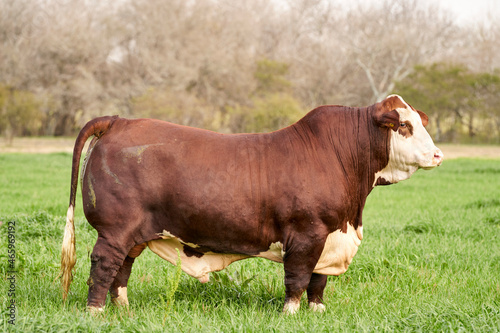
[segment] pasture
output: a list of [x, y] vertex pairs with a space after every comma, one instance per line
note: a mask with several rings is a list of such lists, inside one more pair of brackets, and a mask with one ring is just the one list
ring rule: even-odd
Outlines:
[[[212, 275], [210, 283], [202, 284], [182, 273], [176, 284], [176, 268], [147, 250], [136, 260], [129, 283], [130, 308], [116, 308], [108, 303], [104, 312], [94, 317], [85, 311], [91, 251], [97, 234], [87, 223], [83, 215], [80, 195], [77, 199], [76, 220], [77, 262], [75, 275], [67, 302], [63, 303], [59, 281], [60, 251], [69, 196], [71, 155], [67, 153], [37, 154], [10, 154], [0, 154], [0, 269], [2, 278], [0, 330], [30, 332], [84, 331], [107, 332], [234, 332], [424, 331], [500, 331], [500, 159], [463, 159], [445, 160], [442, 166], [431, 171], [418, 171], [411, 179], [395, 185], [375, 188], [368, 198], [363, 217], [364, 240], [348, 271], [339, 277], [330, 277], [325, 291], [326, 312], [320, 314], [308, 311], [305, 296], [298, 315], [285, 316], [281, 313], [284, 297], [283, 266], [264, 259], [251, 259], [233, 264], [223, 271]], [[8, 259], [8, 246], [13, 240], [16, 246], [14, 295], [10, 295], [12, 269]], [[16, 301], [15, 325], [9, 324], [11, 299]], [[14, 224], [14, 230], [9, 231], [8, 226]]]

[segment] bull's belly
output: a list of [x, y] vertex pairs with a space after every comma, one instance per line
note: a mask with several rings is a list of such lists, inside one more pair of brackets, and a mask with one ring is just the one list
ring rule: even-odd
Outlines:
[[[148, 242], [148, 246], [151, 250], [162, 258], [175, 265], [179, 254], [181, 261], [181, 269], [189, 275], [196, 278], [203, 283], [209, 282], [209, 272], [220, 271], [235, 261], [252, 257], [248, 255], [238, 254], [223, 254], [208, 252], [199, 257], [195, 256], [187, 256], [184, 250], [185, 245], [196, 249], [196, 244], [188, 244], [164, 231], [163, 239], [156, 240]], [[355, 230], [349, 223], [346, 234], [338, 230], [328, 235], [323, 251], [313, 272], [325, 275], [339, 275], [345, 272], [357, 251], [362, 239], [362, 226]], [[262, 257], [277, 262], [283, 262], [284, 253], [283, 246], [279, 241], [271, 244], [268, 250], [255, 255], [255, 257]]]
[[193, 277], [198, 279], [200, 282], [205, 283], [209, 281], [209, 273], [222, 270], [230, 264], [235, 261], [247, 258], [250, 256], [238, 254], [222, 254], [210, 252], [204, 253], [201, 257], [191, 256], [187, 256], [184, 251], [185, 246], [193, 246], [184, 244], [177, 238], [170, 238], [151, 241], [147, 243], [148, 247], [155, 253], [164, 259], [175, 265], [176, 264], [179, 252], [181, 263], [181, 268], [184, 272]]

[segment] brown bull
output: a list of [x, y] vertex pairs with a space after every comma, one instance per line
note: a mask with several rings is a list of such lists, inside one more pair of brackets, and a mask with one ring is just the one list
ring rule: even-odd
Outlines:
[[133, 262], [146, 246], [163, 258], [174, 263], [180, 250], [183, 271], [203, 282], [209, 281], [209, 272], [221, 270], [234, 261], [251, 257], [261, 257], [284, 263], [286, 296], [283, 310], [291, 314], [298, 310], [301, 296], [306, 290], [310, 307], [316, 310], [324, 310], [322, 298], [328, 275], [339, 275], [346, 271], [362, 239], [362, 212], [367, 196], [376, 185], [386, 185], [406, 179], [419, 168], [432, 168], [441, 164], [443, 156], [425, 129], [428, 119], [425, 114], [412, 108], [400, 96], [394, 95], [375, 105], [362, 108], [335, 106], [318, 107], [292, 126], [271, 133], [226, 135], [149, 119], [132, 120], [115, 117], [101, 117], [87, 123], [76, 140], [73, 157], [70, 201], [62, 250], [62, 266], [64, 298], [68, 293], [72, 269], [76, 261], [74, 235], [74, 210], [81, 153], [86, 140], [93, 135], [82, 171], [82, 192], [84, 213], [89, 223], [97, 230], [98, 238], [92, 253], [87, 306], [95, 311], [103, 308], [108, 290], [115, 304], [128, 304], [126, 289]]

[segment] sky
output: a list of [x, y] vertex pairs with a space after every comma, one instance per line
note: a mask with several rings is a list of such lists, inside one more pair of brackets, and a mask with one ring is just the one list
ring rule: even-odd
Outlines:
[[[487, 18], [490, 13], [500, 19], [500, 0], [416, 0], [417, 3], [437, 5], [446, 10], [451, 12], [455, 17], [457, 23], [466, 24], [474, 23], [474, 21], [483, 20]], [[358, 0], [368, 3], [379, 3], [381, 0]], [[340, 0], [340, 3], [349, 3], [351, 0]]]
[[438, 3], [441, 7], [449, 10], [453, 12], [457, 16], [457, 20], [462, 23], [471, 23], [476, 20], [485, 19], [488, 15], [490, 13], [500, 18], [500, 0], [423, 0], [431, 3]]

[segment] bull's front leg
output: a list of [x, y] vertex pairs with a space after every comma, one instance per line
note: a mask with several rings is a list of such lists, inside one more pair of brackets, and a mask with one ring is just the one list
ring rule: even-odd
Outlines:
[[324, 241], [313, 240], [309, 242], [302, 242], [291, 245], [289, 244], [286, 248], [284, 259], [285, 279], [285, 302], [283, 312], [287, 314], [293, 314], [297, 312], [300, 307], [300, 301], [303, 294], [306, 290], [311, 290], [311, 295], [308, 301], [317, 304], [321, 304], [323, 290], [327, 281], [317, 274], [312, 273], [318, 261], [323, 249]]

